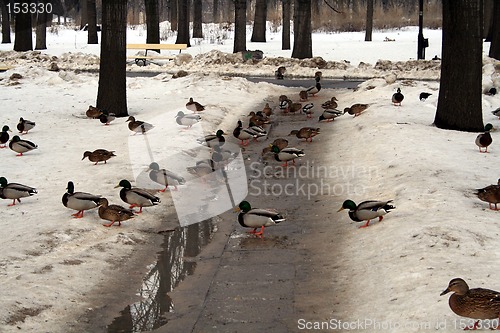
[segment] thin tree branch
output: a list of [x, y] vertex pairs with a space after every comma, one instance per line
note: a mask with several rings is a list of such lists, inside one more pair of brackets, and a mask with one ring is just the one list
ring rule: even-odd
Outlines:
[[325, 4], [329, 7], [334, 11], [340, 14], [342, 14], [344, 13], [336, 9], [327, 2], [327, 0], [324, 0]]

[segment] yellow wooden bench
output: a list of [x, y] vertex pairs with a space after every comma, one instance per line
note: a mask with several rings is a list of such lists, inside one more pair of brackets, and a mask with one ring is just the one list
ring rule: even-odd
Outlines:
[[136, 49], [145, 50], [145, 55], [131, 55], [126, 57], [130, 59], [135, 59], [135, 63], [140, 66], [141, 62], [145, 67], [147, 60], [162, 59], [167, 59], [171, 60], [174, 59], [174, 56], [152, 55], [148, 55], [148, 50], [179, 50], [179, 54], [183, 50], [187, 49], [187, 44], [127, 44], [125, 49]]
[[12, 68], [11, 67], [0, 65], [0, 72], [3, 72], [8, 70]]

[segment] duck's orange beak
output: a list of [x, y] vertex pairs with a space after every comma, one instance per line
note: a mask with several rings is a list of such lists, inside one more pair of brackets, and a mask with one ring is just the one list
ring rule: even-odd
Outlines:
[[344, 207], [339, 207], [341, 208], [336, 211], [339, 212], [345, 209]]
[[234, 213], [240, 212], [242, 210], [238, 207], [235, 207], [233, 210]]

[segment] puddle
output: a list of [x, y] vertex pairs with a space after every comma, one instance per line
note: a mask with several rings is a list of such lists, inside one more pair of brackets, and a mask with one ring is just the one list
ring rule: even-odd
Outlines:
[[126, 333], [151, 331], [167, 324], [165, 314], [172, 311], [174, 307], [173, 300], [167, 295], [187, 276], [193, 274], [196, 267], [196, 262], [189, 261], [189, 258], [196, 257], [205, 245], [209, 243], [216, 228], [211, 219], [203, 222], [190, 225], [184, 228], [179, 228], [165, 235], [165, 239], [156, 264], [152, 265], [150, 271], [144, 276], [142, 287], [138, 292], [142, 300], [133, 304], [128, 305], [114, 321], [107, 328], [107, 333]]

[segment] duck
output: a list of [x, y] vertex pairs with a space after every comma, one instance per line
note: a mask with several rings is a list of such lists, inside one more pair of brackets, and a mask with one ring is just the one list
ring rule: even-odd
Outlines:
[[110, 151], [103, 149], [97, 149], [92, 152], [88, 151], [85, 151], [83, 155], [82, 160], [83, 160], [87, 157], [91, 162], [95, 162], [94, 166], [100, 162], [104, 162], [106, 164], [109, 159], [116, 156], [114, 153], [116, 151]]
[[262, 111], [264, 115], [266, 115], [268, 117], [272, 115], [272, 111], [273, 111], [271, 107], [270, 108], [269, 103], [266, 103]]
[[152, 162], [149, 166], [148, 170], [149, 172], [149, 178], [154, 182], [165, 186], [164, 190], [160, 190], [160, 192], [165, 192], [169, 185], [173, 185], [175, 190], [178, 191], [177, 185], [184, 185], [186, 182], [184, 178], [171, 171], [164, 169], [160, 169], [158, 163]]
[[291, 100], [287, 99], [286, 100], [280, 101], [279, 104], [279, 109], [285, 113], [287, 113], [288, 112], [291, 105]]
[[275, 72], [275, 77], [280, 80], [284, 79], [284, 75], [286, 72], [286, 68], [284, 66], [280, 66]]
[[70, 180], [67, 185], [67, 192], [63, 195], [62, 200], [63, 205], [68, 208], [75, 210], [77, 210], [77, 213], [71, 215], [76, 218], [82, 218], [85, 210], [88, 210], [99, 207], [99, 201], [102, 195], [94, 195], [89, 193], [81, 192], [74, 192], [74, 183]]
[[432, 95], [432, 93], [431, 93], [424, 92], [420, 93], [419, 98], [421, 102], [422, 100], [422, 102], [426, 100], [428, 97]]
[[9, 148], [13, 151], [19, 153], [15, 156], [23, 156], [23, 153], [25, 153], [33, 150], [38, 148], [38, 146], [34, 143], [30, 141], [20, 139], [20, 137], [16, 135], [10, 140], [9, 144]]
[[225, 149], [219, 146], [215, 146], [213, 152], [211, 156], [211, 160], [219, 166], [221, 165], [223, 166], [227, 164], [230, 160], [234, 160], [237, 156], [238, 152]]
[[301, 102], [304, 101], [308, 101], [308, 92], [305, 90], [303, 90], [299, 92], [299, 98]]
[[245, 129], [244, 129], [241, 121], [238, 121], [238, 125], [233, 131], [233, 136], [241, 141], [240, 145], [244, 146], [248, 145], [251, 138], [257, 139], [260, 135], [256, 132], [247, 128]]
[[133, 132], [135, 132], [134, 135], [138, 133], [142, 133], [143, 135], [150, 130], [154, 128], [154, 126], [153, 125], [143, 121], [137, 120], [133, 116], [129, 116], [129, 117], [126, 122], [130, 122], [128, 124], [128, 128]]
[[327, 122], [334, 121], [334, 119], [340, 116], [345, 114], [346, 110], [342, 111], [335, 109], [325, 109], [321, 115], [319, 117], [319, 122], [326, 120]]
[[251, 111], [248, 116], [252, 118], [249, 119], [249, 126], [263, 126], [270, 123], [270, 122], [267, 116], [266, 116], [260, 111], [257, 112]]
[[219, 129], [215, 134], [211, 134], [207, 135], [202, 138], [197, 139], [197, 142], [208, 147], [212, 148], [215, 146], [223, 146], [225, 142], [225, 137], [222, 135], [226, 135], [226, 134], [223, 130]]
[[[489, 185], [483, 188], [479, 189], [477, 189], [475, 193], [478, 197], [481, 200], [489, 203], [489, 208], [493, 210], [500, 210], [497, 208], [497, 204], [500, 203], [500, 179], [498, 179], [497, 185]], [[492, 208], [492, 204], [494, 204], [494, 208]]]
[[131, 210], [118, 205], [112, 204], [114, 205], [109, 205], [109, 201], [105, 198], [99, 198], [99, 205], [98, 214], [100, 218], [105, 220], [112, 221], [108, 224], [102, 224], [106, 227], [110, 227], [116, 223], [118, 223], [118, 226], [121, 226], [121, 222], [128, 220], [135, 217], [135, 212]]
[[475, 143], [479, 148], [479, 152], [483, 154], [482, 148], [486, 148], [485, 149], [484, 153], [488, 153], [488, 146], [491, 145], [492, 141], [493, 141], [491, 136], [490, 131], [494, 129], [492, 125], [493, 124], [487, 123], [489, 124], [486, 124], [484, 129], [484, 133], [479, 134], [476, 138]]
[[198, 177], [203, 177], [208, 175], [214, 172], [215, 170], [215, 165], [214, 161], [210, 159], [206, 159], [206, 160], [197, 161], [195, 165], [196, 166], [188, 167], [185, 169], [191, 174]]
[[2, 127], [2, 131], [0, 133], [0, 148], [6, 148], [6, 144], [9, 140], [10, 136], [8, 132], [11, 132], [9, 126], [5, 125]]
[[324, 109], [329, 110], [336, 109], [338, 106], [337, 102], [338, 100], [334, 95], [331, 99], [323, 103], [322, 103], [321, 107]]
[[256, 140], [261, 137], [267, 136], [267, 131], [261, 126], [252, 125], [247, 128], [247, 130], [252, 132], [257, 136], [253, 139]]
[[18, 131], [22, 134], [27, 134], [29, 130], [33, 129], [36, 125], [35, 122], [33, 122], [29, 120], [24, 119], [21, 117], [17, 126]]
[[306, 91], [309, 97], [310, 96], [314, 96], [317, 94], [318, 94], [322, 87], [320, 82], [321, 76], [316, 76], [315, 79], [316, 82], [315, 85], [307, 89]]
[[187, 115], [183, 113], [185, 112], [179, 111], [176, 116], [176, 123], [182, 126], [187, 126], [186, 129], [190, 128], [195, 124], [201, 121], [201, 117], [197, 114], [189, 114]]
[[395, 105], [399, 105], [400, 107], [403, 100], [404, 100], [404, 96], [401, 92], [401, 89], [399, 88], [397, 88], [397, 92], [392, 95], [392, 103]]
[[89, 107], [87, 111], [86, 112], [86, 116], [89, 118], [95, 119], [99, 118], [99, 117], [102, 113], [102, 111], [96, 107], [94, 107], [91, 105], [89, 105]]
[[109, 125], [110, 123], [111, 122], [116, 119], [116, 115], [112, 113], [110, 113], [106, 110], [103, 110], [101, 115], [98, 117], [101, 123], [102, 123], [105, 125]]
[[197, 102], [193, 100], [192, 96], [186, 104], [186, 109], [187, 109], [194, 112], [200, 112], [205, 110], [205, 106], [204, 106]]
[[32, 196], [38, 193], [35, 188], [17, 183], [9, 183], [5, 177], [0, 177], [0, 199], [8, 199], [13, 200], [12, 204], [7, 205], [12, 206], [16, 205], [16, 199], [20, 204], [21, 202], [20, 198]]
[[[465, 330], [476, 330], [480, 320], [492, 320], [500, 318], [500, 292], [488, 289], [480, 288], [474, 288], [470, 289], [467, 283], [461, 278], [454, 278], [449, 282], [448, 286], [439, 296], [447, 295], [450, 291], [454, 293], [449, 297], [449, 306], [454, 313], [462, 317], [465, 317], [477, 320], [472, 327], [466, 327]], [[500, 329], [500, 328], [497, 324], [496, 330]]]
[[[252, 208], [249, 202], [243, 200], [234, 211], [239, 212], [238, 217], [238, 222], [242, 227], [253, 228], [249, 233], [253, 234], [257, 236], [263, 236], [265, 227], [272, 226], [280, 223], [286, 221], [285, 217], [277, 211], [273, 209]], [[258, 227], [261, 230], [257, 231]]]
[[312, 103], [308, 103], [302, 107], [302, 112], [304, 112], [305, 113], [307, 118], [312, 118], [314, 104]]
[[144, 189], [140, 188], [132, 187], [129, 181], [123, 178], [115, 188], [122, 187], [119, 194], [121, 199], [126, 203], [130, 204], [130, 209], [136, 207], [140, 207], [138, 214], [142, 213], [143, 207], [148, 207], [156, 205], [160, 203], [160, 198], [151, 194], [150, 192]]
[[356, 205], [354, 201], [350, 200], [345, 200], [340, 208], [337, 212], [339, 212], [345, 209], [349, 209], [348, 214], [352, 221], [359, 222], [366, 221], [366, 223], [358, 228], [364, 228], [368, 227], [371, 220], [378, 217], [379, 221], [382, 221], [384, 215], [390, 212], [390, 210], [397, 208], [390, 204], [393, 200], [384, 201], [380, 201], [370, 200], [361, 202], [359, 205]]
[[361, 113], [367, 109], [369, 105], [367, 104], [362, 104], [356, 103], [358, 104], [355, 104], [350, 107], [348, 107], [344, 109], [344, 113], [346, 113], [346, 112], [355, 117], [359, 116]]
[[286, 96], [288, 95], [283, 95], [285, 94], [281, 95], [280, 95], [278, 99], [280, 103], [281, 102], [286, 101], [290, 99]]
[[296, 158], [305, 156], [305, 155], [304, 151], [296, 148], [291, 147], [287, 147], [283, 149], [280, 150], [279, 147], [273, 145], [271, 148], [272, 152], [275, 154], [275, 158], [277, 161], [286, 162], [281, 166], [283, 166], [287, 167], [290, 160], [294, 164], [295, 164], [295, 160]]
[[262, 150], [261, 156], [263, 156], [270, 152], [272, 152], [272, 146], [277, 146], [280, 151], [288, 146], [288, 140], [282, 138], [278, 138], [274, 140], [272, 144], [266, 147]]
[[289, 135], [290, 136], [295, 135], [297, 138], [302, 139], [306, 139], [306, 141], [312, 142], [313, 137], [314, 137], [319, 134], [320, 134], [320, 128], [306, 127], [304, 127], [298, 130], [292, 130]]
[[293, 113], [300, 112], [302, 109], [302, 103], [298, 103], [298, 102], [295, 103], [290, 100], [288, 102], [289, 107], [288, 108], [288, 112]]

